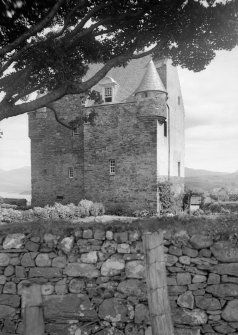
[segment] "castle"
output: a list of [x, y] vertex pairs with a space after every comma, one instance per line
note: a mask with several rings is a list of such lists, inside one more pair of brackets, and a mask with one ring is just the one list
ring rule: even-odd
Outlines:
[[[130, 61], [126, 67], [120, 67], [112, 69], [105, 78], [94, 87], [96, 91], [100, 92], [104, 102], [98, 105], [93, 105], [91, 101], [83, 102], [79, 95], [67, 96], [56, 102], [56, 107], [60, 120], [68, 123], [84, 113], [95, 112], [96, 116], [93, 123], [83, 122], [73, 130], [68, 129], [57, 122], [53, 112], [48, 109], [41, 109], [29, 114], [29, 136], [31, 140], [32, 182], [32, 205], [42, 206], [56, 202], [69, 203], [77, 203], [82, 199], [87, 199], [104, 203], [107, 209], [120, 207], [129, 212], [140, 209], [159, 210], [158, 182], [169, 180], [173, 183], [176, 192], [180, 192], [183, 187], [184, 167], [184, 108], [177, 70], [169, 60], [157, 61], [147, 57]], [[102, 65], [97, 64], [91, 67], [89, 71], [92, 76]]]

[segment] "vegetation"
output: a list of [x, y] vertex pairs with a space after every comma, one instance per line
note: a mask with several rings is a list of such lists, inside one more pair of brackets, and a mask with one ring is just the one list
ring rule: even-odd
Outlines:
[[81, 200], [77, 206], [73, 204], [63, 205], [59, 203], [55, 203], [53, 206], [37, 207], [32, 208], [34, 209], [18, 210], [17, 211], [16, 206], [0, 204], [0, 223], [3, 222], [9, 223], [16, 222], [33, 221], [38, 219], [55, 221], [60, 220], [66, 220], [66, 221], [85, 217], [90, 216], [96, 216], [103, 215], [105, 211], [103, 204], [99, 203], [93, 203], [92, 201], [86, 200]]
[[[172, 59], [174, 64], [196, 71], [202, 70], [215, 56], [215, 51], [223, 49], [229, 50], [237, 46], [237, 22], [238, 2], [234, 0], [200, 0], [194, 1], [178, 0], [46, 0], [0, 0], [0, 90], [4, 92], [0, 107], [0, 120], [35, 110], [46, 106], [56, 112], [53, 103], [64, 96], [71, 94], [91, 95], [90, 91], [93, 86], [106, 75], [111, 68], [118, 66], [125, 66], [129, 60], [142, 57], [149, 54], [157, 58], [168, 57]], [[99, 63], [103, 64], [100, 70], [95, 74], [83, 81], [91, 63]], [[28, 99], [29, 95], [34, 92], [42, 93], [35, 98]]]

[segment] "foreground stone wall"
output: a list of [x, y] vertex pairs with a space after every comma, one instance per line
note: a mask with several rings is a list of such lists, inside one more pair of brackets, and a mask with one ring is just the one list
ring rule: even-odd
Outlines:
[[1, 237], [0, 262], [0, 334], [23, 334], [23, 329], [21, 304], [24, 286], [30, 283], [36, 283], [40, 285], [43, 298], [43, 308], [46, 327], [46, 334], [83, 335], [94, 333], [99, 335], [114, 334], [118, 335], [129, 334], [144, 334], [149, 324], [149, 314], [147, 306], [147, 300], [142, 249], [139, 232], [130, 232], [114, 233], [110, 231], [85, 229], [87, 230], [77, 230], [64, 237], [48, 234], [37, 236], [30, 234], [15, 234]]
[[173, 235], [169, 232], [166, 232], [164, 237], [165, 251], [167, 254], [167, 282], [172, 312], [173, 321], [178, 335], [198, 335], [202, 333], [207, 335], [224, 334], [234, 335], [238, 334], [238, 249], [236, 236], [226, 236], [226, 240], [220, 240], [219, 236], [215, 238], [210, 237], [207, 233], [190, 236], [185, 231], [181, 231]]
[[[67, 234], [51, 234], [47, 233], [35, 234], [30, 233], [5, 235], [0, 235], [0, 335], [23, 334], [23, 323], [22, 296], [25, 284], [35, 283], [41, 286], [46, 334], [55, 335], [87, 335], [91, 334], [104, 335], [127, 335], [132, 334], [147, 335], [150, 331], [150, 325], [144, 269], [144, 259], [141, 234], [138, 230], [119, 232], [113, 231], [113, 226], [109, 229], [69, 229]], [[185, 231], [172, 232], [167, 230], [164, 235], [164, 248], [167, 260], [167, 281], [173, 321], [176, 335], [191, 335], [238, 334], [238, 250], [236, 236], [227, 236], [225, 240], [220, 237], [210, 237], [207, 233], [189, 236]]]

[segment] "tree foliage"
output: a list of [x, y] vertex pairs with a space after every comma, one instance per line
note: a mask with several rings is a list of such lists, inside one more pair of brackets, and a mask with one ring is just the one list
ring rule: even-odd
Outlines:
[[[53, 102], [69, 94], [87, 94], [94, 85], [105, 76], [112, 67], [125, 66], [130, 60], [150, 54], [154, 57], [170, 57], [175, 65], [179, 65], [195, 71], [200, 71], [214, 58], [216, 50], [224, 49], [229, 50], [237, 46], [237, 24], [238, 2], [234, 0], [221, 1], [213, 0], [43, 0], [0, 0], [0, 90], [5, 93], [0, 104], [0, 119], [26, 113], [45, 106], [51, 106]], [[103, 63], [101, 69], [90, 78], [83, 80], [91, 63]], [[33, 91], [42, 93], [31, 101], [26, 100]]]

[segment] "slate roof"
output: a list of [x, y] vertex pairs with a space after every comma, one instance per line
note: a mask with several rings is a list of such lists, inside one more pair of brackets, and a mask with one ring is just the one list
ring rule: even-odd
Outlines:
[[[115, 98], [114, 103], [135, 101], [134, 94], [138, 88], [144, 76], [144, 83], [149, 81], [150, 78], [152, 81], [152, 86], [149, 86], [149, 83], [145, 84], [153, 90], [156, 88], [161, 88], [158, 90], [166, 91], [154, 65], [153, 66], [149, 65], [148, 75], [146, 76], [147, 65], [150, 64], [151, 59], [150, 55], [145, 57], [130, 61], [126, 67], [117, 67], [110, 70], [107, 75], [115, 80], [119, 84], [118, 89]], [[102, 66], [102, 64], [92, 64], [84, 80], [86, 80], [95, 74]], [[100, 92], [101, 92], [101, 87], [99, 83], [92, 88]], [[159, 80], [159, 84], [155, 82]]]
[[166, 91], [159, 75], [156, 68], [154, 63], [153, 60], [150, 60], [150, 62], [148, 64], [145, 72], [141, 82], [140, 81], [139, 87], [135, 90], [136, 93], [148, 91], [159, 91], [166, 92]]

